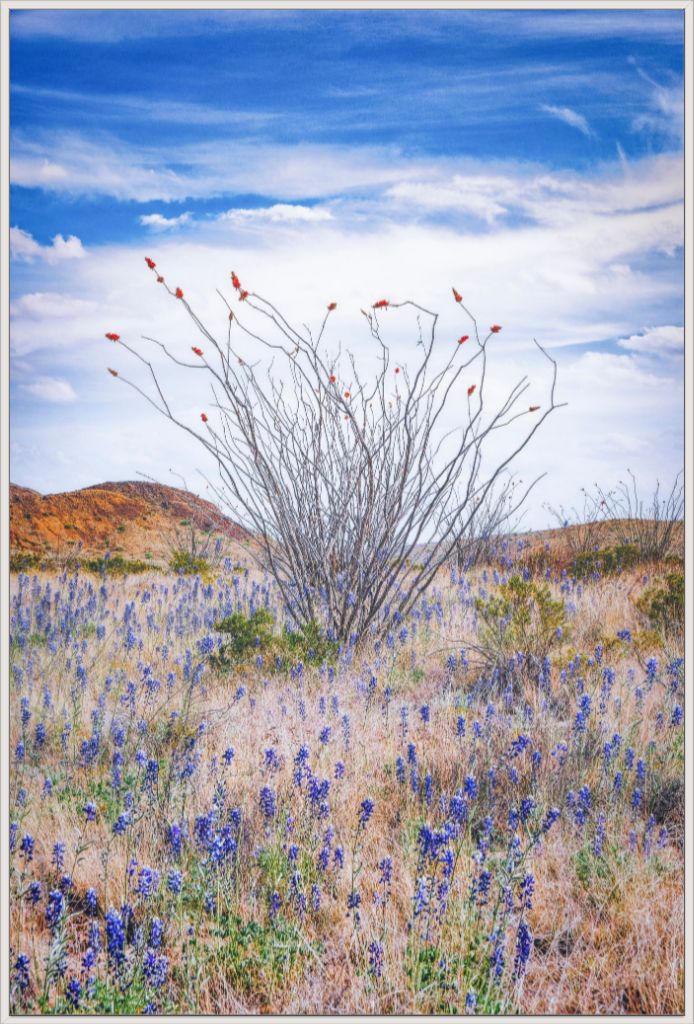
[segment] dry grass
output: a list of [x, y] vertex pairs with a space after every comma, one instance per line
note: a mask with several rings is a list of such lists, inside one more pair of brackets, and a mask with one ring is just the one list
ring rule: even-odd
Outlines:
[[[464, 1013], [466, 993], [475, 991], [480, 1012], [673, 1014], [683, 1012], [683, 857], [677, 840], [682, 818], [682, 728], [670, 724], [675, 705], [683, 702], [681, 680], [666, 671], [666, 656], [644, 627], [634, 602], [652, 568], [619, 576], [575, 585], [554, 576], [549, 588], [567, 607], [566, 636], [552, 649], [552, 675], [545, 687], [525, 675], [509, 690], [479, 685], [473, 664], [448, 671], [445, 658], [480, 641], [475, 596], [498, 593], [493, 568], [477, 574], [463, 587], [444, 576], [410, 622], [408, 638], [352, 652], [332, 673], [308, 667], [301, 676], [272, 671], [268, 663], [223, 676], [207, 668], [195, 687], [184, 676], [186, 648], [199, 663], [196, 644], [230, 603], [276, 599], [271, 587], [251, 577], [204, 588], [190, 579], [141, 578], [108, 583], [105, 597], [92, 581], [66, 578], [24, 584], [22, 609], [31, 609], [31, 622], [15, 613], [13, 658], [11, 745], [26, 745], [12, 772], [13, 817], [19, 824], [12, 866], [12, 948], [31, 959], [31, 980], [23, 993], [14, 985], [15, 1007], [46, 1012], [65, 1010], [67, 982], [79, 979], [81, 1010], [135, 1013], [151, 1002], [160, 1010], [212, 1013]], [[414, 913], [418, 880], [429, 871], [442, 881], [442, 862], [423, 864], [417, 840], [422, 824], [440, 828], [450, 817], [449, 800], [472, 774], [480, 794], [469, 802], [470, 821], [450, 843], [456, 858], [445, 910], [439, 917]], [[127, 935], [125, 967], [116, 972], [102, 951], [89, 972], [81, 966], [89, 940], [84, 894], [92, 886], [97, 892], [102, 941], [105, 910], [129, 902], [144, 936]], [[237, 851], [226, 874], [210, 871], [210, 852], [193, 840], [195, 817], [208, 813], [222, 782], [227, 792], [217, 827], [233, 806], [242, 809]], [[46, 893], [60, 883], [50, 858], [57, 840], [66, 845], [65, 868], [73, 877], [64, 924], [63, 978], [43, 984], [51, 936], [46, 920]], [[169, 967], [164, 984], [144, 983], [148, 924], [155, 915], [167, 922], [162, 948]], [[506, 885], [512, 889], [512, 909], [497, 915], [495, 928], [506, 939], [504, 972], [498, 981], [490, 980], [491, 901]], [[293, 777], [300, 745], [308, 745], [312, 775], [331, 782], [324, 818]], [[506, 875], [511, 837], [507, 815], [527, 795], [537, 804], [526, 825], [518, 828], [521, 863]], [[344, 867], [321, 872], [316, 863], [328, 825], [344, 851]], [[123, 784], [118, 794], [111, 788], [114, 722], [125, 727]], [[524, 972], [513, 972], [517, 926], [527, 918], [533, 946]], [[413, 745], [419, 774], [417, 792], [397, 778], [397, 760]], [[486, 864], [492, 873], [490, 906], [471, 903], [469, 889]], [[178, 862], [166, 840], [169, 823], [187, 821], [190, 835]], [[160, 871], [160, 890], [149, 900], [134, 890], [143, 865]], [[577, 822], [566, 797], [589, 786], [592, 801], [584, 825]], [[383, 857], [392, 858], [391, 894], [385, 906], [375, 904]], [[159, 762], [158, 784], [148, 788], [135, 756], [140, 749]], [[575, 732], [581, 677], [593, 704], [585, 732]], [[84, 610], [49, 645], [36, 636], [65, 619], [67, 608]], [[128, 789], [133, 794], [132, 821], [122, 837], [112, 834]], [[478, 864], [480, 829], [485, 814], [494, 820], [488, 859]], [[90, 765], [80, 751], [101, 714], [99, 751]], [[520, 881], [528, 871], [535, 876], [532, 908], [521, 911]], [[646, 769], [641, 808], [630, 808], [638, 759]], [[276, 793], [277, 815], [265, 820], [258, 795], [265, 785]], [[176, 866], [184, 873], [182, 896], [167, 893], [166, 874]], [[623, 738], [613, 763], [605, 769], [602, 747], [617, 733]], [[291, 876], [298, 869], [307, 909], [292, 901]], [[599, 813], [605, 813], [604, 850], [596, 857], [593, 849]], [[36, 620], [48, 584], [63, 596]], [[511, 743], [520, 733], [532, 739], [527, 751], [512, 758]], [[194, 763], [191, 776], [166, 784], [172, 764], [179, 776], [187, 758]], [[34, 837], [34, 857], [28, 864], [19, 847], [24, 833]], [[30, 880], [42, 881], [41, 900], [33, 906], [25, 893]], [[375, 803], [369, 823], [359, 829], [360, 806], [367, 797]], [[563, 814], [544, 836], [541, 821], [553, 805]], [[382, 948], [382, 971], [374, 972], [369, 945], [377, 940]], [[203, 907], [214, 878], [219, 879], [217, 910]], [[358, 926], [346, 903], [352, 890], [361, 895]], [[124, 614], [130, 601], [134, 646], [127, 650]], [[600, 708], [604, 667], [614, 669], [614, 681]], [[273, 925], [268, 900], [275, 888], [283, 904]], [[82, 809], [88, 799], [97, 804], [97, 821], [86, 823]], [[616, 770], [625, 773], [622, 796], [613, 795]], [[37, 748], [34, 729], [45, 723], [46, 743]], [[312, 907], [312, 884], [320, 884], [321, 909]], [[603, 662], [588, 664], [598, 643], [604, 647]], [[66, 721], [73, 725], [64, 750], [60, 739]], [[649, 656], [659, 659], [656, 676], [645, 668]], [[268, 768], [264, 752], [272, 747], [277, 767]], [[458, 716], [466, 717], [465, 737], [457, 737]], [[225, 768], [221, 755], [233, 746], [233, 763]], [[52, 796], [42, 795], [46, 776], [53, 780]], [[665, 826], [671, 837], [659, 847], [658, 832]], [[634, 750], [634, 768], [626, 768], [627, 747]], [[97, 979], [92, 997], [87, 995], [89, 973]], [[407, 736], [403, 736], [401, 708], [407, 707]], [[287, 858], [293, 843], [299, 848], [294, 865]], [[32, 718], [22, 724], [22, 697]], [[645, 836], [650, 811], [657, 819]], [[632, 641], [615, 638], [628, 628]]]

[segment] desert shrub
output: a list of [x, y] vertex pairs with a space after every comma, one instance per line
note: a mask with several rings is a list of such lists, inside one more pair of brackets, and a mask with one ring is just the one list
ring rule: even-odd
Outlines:
[[596, 573], [603, 575], [612, 575], [634, 566], [642, 559], [639, 547], [634, 544], [619, 544], [611, 547], [580, 553], [574, 559], [572, 568], [574, 576], [578, 579], [584, 579]]
[[10, 555], [9, 567], [11, 572], [22, 572], [39, 568], [42, 563], [42, 559], [36, 554], [29, 552], [12, 552]]
[[201, 556], [193, 555], [190, 551], [186, 551], [182, 549], [176, 549], [172, 553], [169, 563], [170, 569], [177, 573], [185, 575], [207, 575], [211, 569], [208, 560]]
[[154, 567], [146, 561], [125, 559], [120, 554], [109, 557], [103, 557], [86, 560], [83, 564], [83, 568], [93, 573], [106, 573], [110, 575], [120, 576], [128, 574], [138, 574], [152, 570]]
[[667, 573], [664, 582], [648, 588], [639, 598], [636, 603], [637, 607], [653, 628], [659, 630], [663, 635], [668, 636], [678, 635], [683, 632], [684, 625], [685, 595], [684, 574], [680, 572]]
[[223, 670], [243, 666], [255, 656], [274, 657], [278, 667], [286, 667], [299, 663], [320, 664], [333, 662], [337, 658], [338, 644], [327, 638], [321, 626], [314, 620], [293, 630], [286, 627], [280, 635], [273, 635], [274, 616], [265, 609], [258, 609], [249, 616], [236, 612], [215, 625], [215, 629], [227, 637], [220, 651], [215, 654], [211, 660], [215, 667]]
[[240, 666], [247, 662], [253, 654], [266, 653], [273, 640], [273, 632], [274, 618], [270, 612], [262, 608], [255, 611], [248, 617], [237, 611], [214, 625], [215, 630], [226, 636], [221, 650], [213, 656], [212, 661], [216, 668], [225, 669]]
[[552, 650], [562, 642], [566, 635], [566, 614], [563, 600], [553, 600], [549, 586], [514, 576], [500, 586], [498, 595], [486, 599], [476, 598], [475, 606], [480, 620], [477, 650], [483, 668], [487, 671], [500, 673], [502, 679], [506, 679], [508, 666], [512, 658], [522, 655], [524, 674], [537, 678]]

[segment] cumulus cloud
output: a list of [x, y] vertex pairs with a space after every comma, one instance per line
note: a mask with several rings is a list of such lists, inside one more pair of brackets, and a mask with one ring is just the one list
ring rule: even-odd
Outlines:
[[279, 203], [268, 207], [254, 208], [231, 208], [219, 216], [219, 220], [242, 224], [247, 224], [255, 222], [268, 222], [277, 224], [288, 223], [317, 223], [332, 220], [331, 210], [319, 206], [313, 207], [297, 204], [283, 204]]
[[150, 228], [154, 231], [166, 231], [176, 229], [191, 222], [191, 214], [188, 212], [183, 212], [180, 216], [168, 218], [159, 213], [143, 215], [139, 216], [139, 224]]
[[563, 107], [545, 104], [542, 104], [540, 109], [557, 119], [578, 130], [587, 137], [591, 137], [593, 132], [586, 118], [579, 113], [568, 107]]
[[11, 303], [10, 312], [12, 317], [20, 318], [24, 317], [39, 318], [61, 318], [78, 316], [93, 312], [99, 308], [96, 302], [54, 292], [32, 292], [23, 295]]
[[645, 329], [642, 333], [632, 335], [627, 338], [620, 339], [617, 343], [620, 347], [636, 352], [652, 356], [675, 355], [684, 354], [684, 328], [676, 326], [660, 326]]
[[43, 246], [35, 240], [31, 234], [17, 227], [10, 227], [10, 251], [11, 259], [27, 262], [32, 262], [38, 259], [53, 263], [64, 260], [83, 259], [86, 253], [81, 241], [77, 236], [71, 235], [65, 238], [60, 234], [55, 235], [50, 246]]
[[78, 397], [69, 381], [61, 378], [42, 376], [30, 383], [21, 385], [22, 390], [37, 399], [55, 403], [67, 403], [74, 402]]

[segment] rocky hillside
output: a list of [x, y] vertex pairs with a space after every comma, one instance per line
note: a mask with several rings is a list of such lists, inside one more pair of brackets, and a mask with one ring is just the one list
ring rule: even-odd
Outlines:
[[208, 531], [221, 538], [230, 557], [238, 558], [247, 542], [246, 532], [221, 512], [215, 505], [186, 491], [156, 483], [129, 481], [104, 483], [72, 492], [43, 495], [31, 489], [10, 484], [10, 546], [13, 554], [31, 554], [61, 559], [79, 547], [81, 556], [100, 556], [107, 550], [128, 559], [145, 559], [159, 565], [167, 564], [176, 549], [188, 550], [193, 542], [199, 546]]

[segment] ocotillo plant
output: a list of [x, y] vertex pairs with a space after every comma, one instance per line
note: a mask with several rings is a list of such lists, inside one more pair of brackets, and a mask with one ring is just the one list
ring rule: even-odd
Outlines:
[[[277, 582], [289, 613], [298, 625], [320, 620], [332, 638], [355, 642], [369, 631], [384, 633], [411, 609], [441, 567], [454, 556], [512, 462], [555, 408], [556, 362], [536, 343], [553, 368], [546, 404], [520, 405], [530, 385], [527, 376], [517, 382], [493, 411], [486, 401], [489, 341], [502, 329], [496, 323], [483, 333], [455, 288], [452, 297], [469, 324], [468, 333], [448, 343], [442, 359], [434, 358], [438, 315], [413, 301], [377, 300], [363, 313], [377, 352], [376, 371], [364, 374], [352, 353], [329, 355], [323, 344], [336, 303], [329, 302], [316, 336], [306, 327], [298, 330], [271, 302], [244, 288], [235, 273], [230, 274], [239, 312], [218, 292], [227, 309], [225, 338], [217, 338], [196, 315], [180, 288], [171, 289], [148, 257], [147, 265], [171, 297], [187, 312], [205, 341], [192, 348], [194, 363], [181, 358], [157, 338], [143, 338], [179, 366], [205, 368], [211, 379], [213, 404], [200, 414], [200, 428], [183, 421], [171, 408], [152, 363], [116, 333], [105, 335], [135, 355], [149, 369], [155, 390], [151, 396], [138, 384], [109, 371], [142, 394], [159, 412], [194, 436], [216, 460], [221, 482], [216, 492], [235, 519], [255, 535], [261, 561]], [[392, 310], [412, 311], [416, 323], [418, 360], [414, 367], [395, 363], [382, 335], [382, 315]], [[506, 455], [487, 466], [487, 443], [492, 435], [526, 416], [529, 423]], [[249, 362], [239, 347], [245, 339], [272, 358], [271, 364]], [[508, 488], [497, 489], [508, 516], [521, 505], [534, 481], [510, 502]], [[443, 429], [444, 410], [455, 403], [461, 426], [455, 431]], [[251, 326], [253, 315], [264, 330]]]

